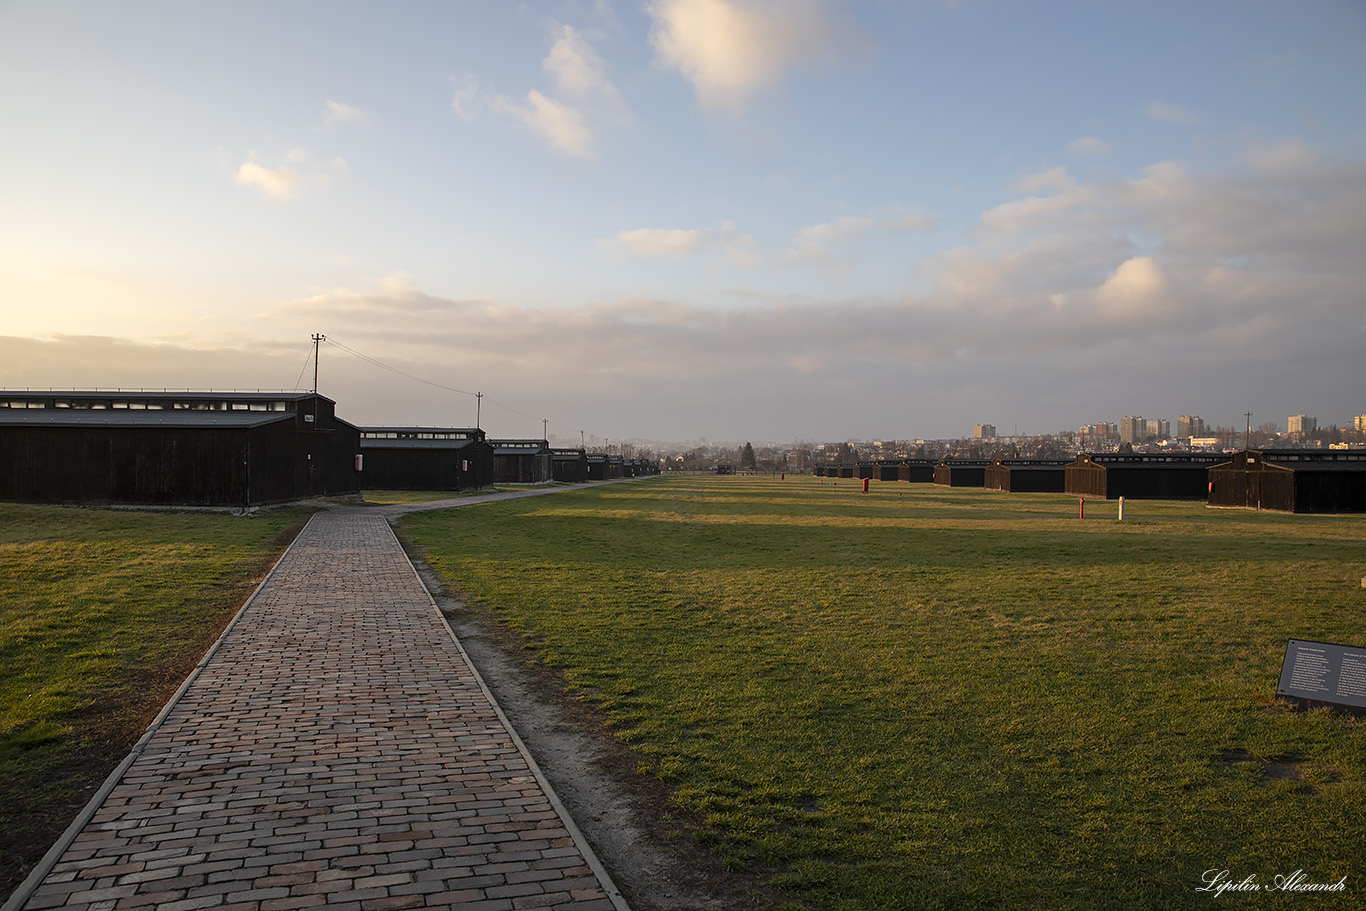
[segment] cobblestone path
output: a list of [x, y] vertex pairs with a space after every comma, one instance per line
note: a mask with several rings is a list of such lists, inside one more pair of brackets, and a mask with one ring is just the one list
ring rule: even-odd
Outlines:
[[45, 908], [282, 911], [307, 908], [379, 910], [457, 906], [464, 911], [510, 911], [523, 908], [622, 911], [627, 907], [492, 704], [380, 512], [351, 509], [317, 513], [183, 690], [32, 879], [8, 903], [5, 910]]

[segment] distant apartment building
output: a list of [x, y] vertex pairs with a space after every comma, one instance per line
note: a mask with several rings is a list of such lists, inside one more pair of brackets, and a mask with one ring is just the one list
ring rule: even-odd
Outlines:
[[1146, 436], [1152, 438], [1159, 440], [1165, 440], [1170, 438], [1170, 422], [1162, 419], [1148, 419], [1146, 422]]
[[1178, 419], [1177, 438], [1188, 439], [1194, 437], [1204, 437], [1208, 433], [1205, 423], [1199, 416], [1182, 416]]
[[990, 439], [996, 437], [996, 429], [994, 425], [988, 424], [980, 424], [974, 425], [973, 432], [973, 439]]
[[1119, 433], [1120, 442], [1131, 444], [1142, 443], [1146, 436], [1146, 420], [1140, 416], [1126, 416], [1120, 420]]
[[1315, 417], [1301, 414], [1288, 417], [1288, 433], [1303, 435], [1315, 432], [1317, 429], [1317, 422]]
[[1354, 418], [1354, 429], [1359, 432], [1366, 431], [1366, 415], [1362, 415]]

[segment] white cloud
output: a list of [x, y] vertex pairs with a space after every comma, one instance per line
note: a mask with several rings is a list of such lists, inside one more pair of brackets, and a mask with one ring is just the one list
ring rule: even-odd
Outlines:
[[827, 12], [826, 5], [816, 0], [656, 0], [648, 7], [653, 23], [650, 40], [662, 65], [679, 70], [693, 84], [699, 102], [704, 108], [738, 114], [756, 94], [777, 88], [788, 69], [825, 63], [863, 43], [863, 38]]
[[1171, 289], [1167, 277], [1155, 261], [1149, 257], [1136, 257], [1124, 261], [1096, 292], [1097, 299], [1113, 314], [1122, 318], [1128, 318], [1160, 314], [1166, 311]]
[[1072, 154], [1084, 157], [1097, 157], [1107, 155], [1114, 151], [1114, 147], [1112, 143], [1102, 138], [1094, 136], [1085, 136], [1068, 143], [1066, 149]]
[[1202, 122], [1197, 115], [1178, 105], [1155, 100], [1148, 104], [1146, 111], [1150, 118], [1166, 122], [1196, 125]]
[[610, 238], [603, 238], [598, 241], [600, 247], [615, 257], [630, 256], [645, 258], [681, 258], [709, 251], [719, 251], [724, 259], [733, 265], [749, 268], [759, 265], [762, 259], [756, 240], [750, 235], [738, 231], [733, 224], [726, 222], [718, 229], [638, 229], [623, 231]]
[[1075, 184], [1065, 168], [1059, 167], [1051, 170], [1030, 175], [1020, 180], [1017, 187], [1024, 192], [1037, 192], [1043, 190], [1051, 190], [1061, 192], [1069, 191], [1075, 188]]
[[858, 216], [841, 216], [827, 222], [800, 228], [789, 245], [788, 254], [790, 259], [826, 267], [845, 267], [853, 261], [853, 255], [850, 248], [867, 235], [884, 235], [916, 232], [933, 228], [938, 222], [937, 216], [902, 211], [899, 206], [873, 214]]
[[239, 166], [235, 174], [235, 181], [241, 186], [253, 186], [266, 197], [281, 200], [296, 200], [301, 198], [305, 185], [324, 186], [348, 170], [348, 165], [343, 158], [337, 156], [324, 163], [316, 163], [305, 150], [295, 147], [286, 151], [283, 157], [285, 163], [274, 167], [260, 163], [257, 159], [263, 157], [254, 152], [249, 155], [249, 160]]
[[[529, 435], [541, 426], [512, 426], [506, 413], [490, 418], [491, 398], [572, 426], [665, 439], [696, 433], [784, 438], [794, 433], [839, 436], [829, 421], [849, 421], [851, 433], [881, 432], [888, 414], [906, 415], [906, 389], [935, 388], [944, 395], [918, 397], [911, 417], [897, 418], [888, 433], [965, 433], [985, 391], [993, 409], [1047, 422], [1029, 431], [1054, 431], [1115, 409], [1141, 390], [1144, 413], [1171, 417], [1190, 411], [1227, 423], [1246, 409], [1273, 411], [1287, 387], [1339, 422], [1354, 413], [1363, 326], [1360, 290], [1366, 278], [1359, 238], [1366, 236], [1366, 163], [1282, 142], [1269, 146], [1272, 171], [1254, 147], [1238, 170], [1207, 174], [1174, 162], [1159, 162], [1126, 179], [1082, 183], [1053, 197], [1016, 200], [986, 212], [974, 241], [929, 261], [930, 291], [898, 297], [811, 297], [737, 288], [731, 310], [662, 296], [608, 299], [584, 308], [465, 297], [425, 289], [404, 275], [282, 302], [254, 322], [250, 359], [144, 347], [111, 354], [109, 344], [0, 339], [0, 372], [16, 385], [233, 386], [256, 388], [295, 382], [308, 334], [317, 331], [418, 376], [484, 392], [485, 426], [504, 436]], [[324, 385], [346, 419], [358, 422], [472, 422], [475, 404], [404, 381], [358, 360], [323, 364]], [[729, 223], [702, 229], [636, 229], [613, 237], [621, 250], [648, 256], [720, 254], [749, 240]], [[836, 218], [798, 233], [817, 252], [837, 256], [878, 232], [930, 223], [929, 217], [893, 209]], [[274, 346], [273, 361], [257, 355], [269, 334], [296, 340]]]
[[480, 87], [480, 80], [474, 74], [466, 74], [459, 77], [451, 76], [452, 96], [452, 107], [462, 119], [471, 120], [475, 117], [483, 103]]
[[1084, 188], [1078, 188], [1058, 195], [1045, 197], [1032, 196], [1002, 204], [984, 213], [978, 223], [979, 230], [988, 234], [1014, 235], [1048, 225], [1061, 214], [1074, 211], [1084, 202], [1088, 194]]
[[573, 97], [581, 97], [596, 93], [616, 98], [618, 92], [607, 76], [603, 61], [577, 30], [568, 25], [560, 25], [555, 30], [555, 40], [550, 51], [542, 63], [542, 68], [553, 76], [560, 92]]
[[596, 136], [582, 107], [587, 106], [597, 115], [619, 116], [625, 108], [619, 93], [608, 77], [602, 60], [578, 31], [570, 25], [556, 25], [552, 47], [542, 62], [542, 68], [554, 78], [559, 94], [575, 99], [574, 105], [535, 89], [528, 90], [525, 103], [501, 94], [483, 92], [478, 77], [472, 74], [452, 78], [452, 108], [464, 119], [473, 120], [483, 108], [518, 119], [562, 152], [585, 159], [593, 157]]
[[723, 230], [723, 244], [727, 260], [736, 265], [749, 268], [760, 265], [762, 258], [756, 239], [750, 235], [737, 232], [727, 225]]
[[368, 118], [367, 112], [359, 108], [327, 99], [325, 103], [326, 111], [324, 121], [324, 126], [330, 126], [347, 123], [364, 123]]
[[284, 166], [269, 168], [252, 161], [241, 164], [235, 178], [238, 184], [246, 186], [256, 186], [264, 195], [274, 199], [291, 200], [299, 198], [301, 194], [299, 176], [291, 169]]
[[697, 251], [708, 242], [709, 237], [707, 232], [694, 229], [637, 229], [618, 233], [615, 239], [618, 244], [633, 256], [644, 257], [669, 256], [676, 257]]
[[585, 124], [583, 114], [576, 108], [548, 97], [533, 89], [527, 93], [528, 104], [522, 105], [500, 94], [489, 101], [492, 110], [511, 115], [551, 142], [553, 146], [561, 151], [579, 158], [590, 158], [593, 152], [594, 135]]
[[1252, 144], [1247, 151], [1246, 158], [1255, 170], [1262, 173], [1290, 173], [1301, 172], [1316, 165], [1319, 159], [1314, 149], [1302, 140], [1296, 139], [1283, 139], [1272, 143], [1260, 142]]

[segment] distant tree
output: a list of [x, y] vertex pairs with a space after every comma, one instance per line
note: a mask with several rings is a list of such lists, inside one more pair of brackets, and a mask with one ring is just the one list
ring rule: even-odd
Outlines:
[[1261, 447], [1265, 448], [1273, 446], [1277, 442], [1278, 426], [1277, 422], [1264, 422], [1252, 430], [1248, 448]]
[[746, 442], [740, 455], [739, 461], [741, 469], [754, 470], [756, 466], [756, 458], [754, 450], [750, 442]]

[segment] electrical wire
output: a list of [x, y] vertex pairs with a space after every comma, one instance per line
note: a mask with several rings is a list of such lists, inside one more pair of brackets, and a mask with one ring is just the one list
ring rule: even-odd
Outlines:
[[489, 396], [460, 389], [432, 381], [407, 372], [378, 360], [336, 341], [330, 337], [326, 337], [322, 340], [327, 344], [381, 369], [413, 381], [446, 391], [481, 399], [513, 414], [535, 421], [544, 421], [547, 426], [553, 426], [564, 431], [584, 433], [581, 428], [573, 428], [547, 418], [539, 418], [494, 399]]
[[301, 381], [307, 368], [309, 361], [312, 355], [311, 349], [306, 355], [298, 377], [295, 384], [294, 389], [295, 393], [299, 391]]

